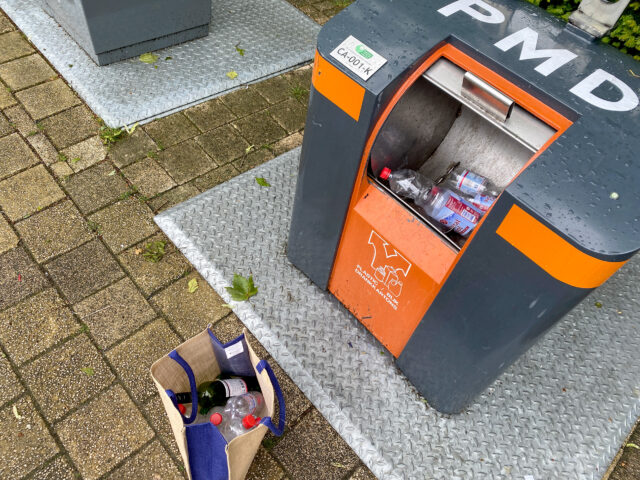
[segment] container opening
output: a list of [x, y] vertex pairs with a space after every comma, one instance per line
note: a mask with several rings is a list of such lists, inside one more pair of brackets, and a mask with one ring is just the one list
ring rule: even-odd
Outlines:
[[[374, 141], [369, 160], [368, 174], [376, 183], [412, 211], [449, 243], [459, 250], [466, 238], [428, 215], [410, 199], [394, 193], [387, 182], [378, 178], [384, 167], [392, 170], [410, 169], [447, 188], [447, 174], [454, 165], [490, 180], [498, 195], [511, 182], [535, 152], [541, 148], [557, 131], [533, 115], [509, 98], [508, 93], [499, 91], [445, 58], [440, 58], [403, 95], [391, 112]], [[463, 192], [465, 200], [470, 200], [469, 192]]]

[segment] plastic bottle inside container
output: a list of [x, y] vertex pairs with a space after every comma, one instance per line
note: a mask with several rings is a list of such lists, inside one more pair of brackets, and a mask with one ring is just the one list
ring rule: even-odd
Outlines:
[[482, 216], [483, 212], [461, 196], [446, 188], [436, 187], [431, 180], [412, 170], [404, 169], [393, 172], [385, 167], [379, 176], [384, 180], [388, 180], [391, 190], [402, 197], [410, 199], [427, 215], [445, 227], [446, 231], [453, 230], [462, 236], [467, 236], [477, 224]]
[[400, 197], [414, 200], [420, 196], [422, 191], [424, 196], [434, 186], [434, 182], [414, 170], [404, 169], [393, 171], [386, 166], [380, 173], [380, 178], [389, 182], [390, 189]]
[[461, 196], [445, 188], [433, 187], [427, 194], [416, 199], [414, 201], [427, 215], [446, 227], [449, 227], [460, 235], [464, 237], [468, 236], [478, 223], [483, 214], [475, 207]]
[[443, 185], [463, 194], [465, 198], [484, 214], [493, 204], [499, 195], [499, 190], [490, 180], [476, 173], [459, 166], [455, 166], [448, 171]]

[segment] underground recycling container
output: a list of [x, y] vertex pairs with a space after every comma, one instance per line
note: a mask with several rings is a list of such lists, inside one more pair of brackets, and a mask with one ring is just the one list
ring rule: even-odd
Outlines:
[[87, 53], [100, 66], [208, 35], [211, 16], [211, 0], [111, 0], [107, 1], [87, 0], [45, 0], [45, 9]]
[[[333, 293], [396, 358], [398, 366], [434, 408], [447, 413], [459, 412], [570, 310], [616, 271], [640, 248], [640, 149], [638, 96], [640, 80], [637, 61], [533, 6], [521, 1], [450, 0], [358, 1], [329, 21], [319, 34], [312, 79], [312, 87], [287, 251], [291, 261], [320, 287]], [[398, 180], [417, 173], [423, 186], [410, 193], [398, 189]], [[492, 196], [482, 209], [474, 195], [483, 184]]]

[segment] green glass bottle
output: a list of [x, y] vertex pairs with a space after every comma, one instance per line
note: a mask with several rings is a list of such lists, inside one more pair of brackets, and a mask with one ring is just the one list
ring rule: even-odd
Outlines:
[[[206, 414], [212, 407], [225, 405], [229, 397], [241, 395], [250, 391], [260, 391], [259, 383], [256, 377], [232, 377], [224, 374], [213, 381], [209, 381], [199, 384], [197, 388], [198, 396], [198, 409], [200, 414]], [[176, 393], [177, 404], [186, 404], [191, 403], [191, 392]]]

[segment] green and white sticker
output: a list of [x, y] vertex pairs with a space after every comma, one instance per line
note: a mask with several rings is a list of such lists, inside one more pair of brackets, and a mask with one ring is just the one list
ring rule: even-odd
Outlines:
[[332, 51], [330, 55], [353, 72], [366, 81], [388, 61], [386, 59], [352, 36], [351, 35]]

